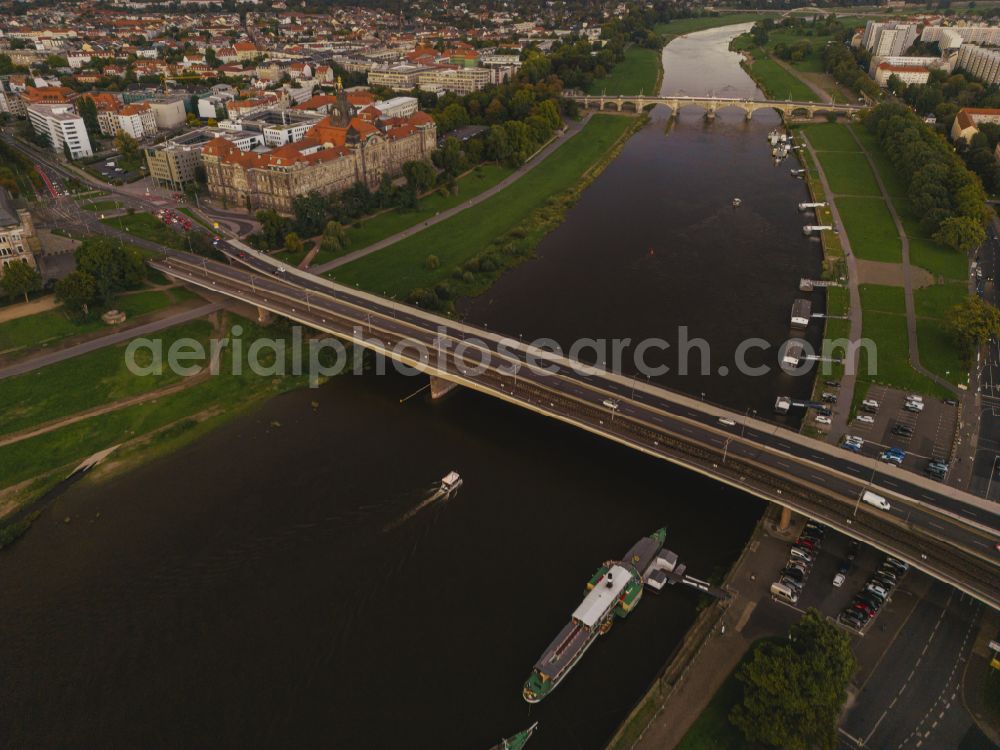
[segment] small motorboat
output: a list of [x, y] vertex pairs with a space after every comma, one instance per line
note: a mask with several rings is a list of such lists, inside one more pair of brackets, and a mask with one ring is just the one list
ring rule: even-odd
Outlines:
[[444, 493], [449, 494], [460, 487], [463, 481], [459, 474], [455, 471], [451, 471], [441, 479], [440, 491]]
[[732, 205], [735, 209], [736, 208], [740, 207], [742, 203], [742, 200], [737, 197], [732, 199]]

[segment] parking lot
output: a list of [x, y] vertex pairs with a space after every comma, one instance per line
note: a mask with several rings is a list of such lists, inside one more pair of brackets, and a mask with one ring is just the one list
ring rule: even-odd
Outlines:
[[[924, 411], [917, 413], [904, 409], [907, 393], [875, 384], [869, 388], [867, 397], [879, 402], [878, 414], [872, 414], [875, 424], [869, 424], [853, 419], [848, 426], [848, 433], [862, 438], [865, 442], [861, 454], [877, 458], [886, 448], [897, 447], [906, 453], [902, 467], [922, 474], [931, 456], [950, 460], [955, 432], [958, 408], [936, 399], [924, 398]], [[895, 434], [891, 431], [898, 426], [903, 426], [912, 431], [912, 435]]]

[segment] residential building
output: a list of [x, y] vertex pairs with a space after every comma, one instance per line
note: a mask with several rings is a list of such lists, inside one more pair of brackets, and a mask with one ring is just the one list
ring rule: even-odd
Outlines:
[[986, 85], [1000, 83], [1000, 51], [977, 46], [973, 44], [965, 44], [959, 49], [955, 67], [966, 72], [979, 79]]
[[368, 72], [368, 84], [374, 86], [382, 86], [398, 90], [411, 90], [417, 87], [419, 83], [420, 75], [436, 69], [432, 67], [402, 63], [397, 65], [374, 66]]
[[8, 263], [24, 261], [33, 267], [37, 266], [34, 255], [38, 248], [38, 242], [31, 215], [26, 209], [16, 209], [6, 189], [0, 188], [0, 275], [2, 275], [3, 269]]
[[476, 67], [455, 69], [437, 68], [419, 74], [418, 79], [419, 88], [430, 91], [446, 90], [459, 94], [467, 94], [484, 88], [494, 82], [494, 70], [487, 68]]
[[917, 40], [917, 24], [868, 21], [860, 43], [875, 56], [900, 56]]
[[10, 81], [6, 80], [0, 80], [0, 112], [7, 113], [16, 117], [25, 117], [27, 113], [25, 104], [19, 93], [15, 92], [11, 86]]
[[879, 86], [886, 87], [891, 76], [895, 75], [906, 85], [921, 85], [927, 83], [931, 71], [927, 66], [912, 65], [895, 65], [884, 62], [877, 67], [874, 79]]
[[951, 131], [951, 137], [954, 142], [960, 138], [969, 143], [979, 131], [977, 125], [984, 122], [995, 124], [1000, 124], [1000, 109], [976, 108], [963, 108], [957, 112]]
[[346, 189], [360, 181], [375, 189], [384, 175], [397, 176], [406, 161], [428, 159], [436, 146], [436, 125], [427, 113], [417, 112], [407, 118], [377, 119], [373, 122], [356, 115], [342, 91], [340, 101], [329, 116], [316, 123], [301, 140], [266, 152], [243, 152], [224, 139], [217, 139], [203, 148], [202, 157], [211, 194], [226, 205], [242, 207], [252, 211], [268, 208], [287, 214], [292, 212], [293, 198], [315, 191], [327, 193]]
[[83, 120], [70, 104], [32, 104], [27, 106], [27, 114], [35, 133], [47, 135], [52, 149], [62, 152], [65, 145], [73, 159], [92, 156], [93, 150]]
[[137, 141], [157, 134], [157, 128], [155, 116], [149, 102], [128, 104], [117, 113], [119, 131], [126, 132]]
[[238, 61], [241, 62], [254, 59], [261, 55], [261, 53], [253, 42], [245, 41], [241, 41], [234, 44], [233, 48], [236, 52]]
[[961, 38], [962, 42], [975, 44], [994, 45], [1000, 45], [1000, 27], [994, 26], [951, 26], [929, 25], [923, 28], [920, 39], [924, 42], [938, 42], [941, 48], [945, 50], [945, 44], [953, 44], [951, 40], [956, 35]]
[[67, 87], [59, 86], [49, 86], [37, 87], [28, 85], [21, 94], [21, 96], [26, 106], [34, 104], [65, 104], [70, 102], [78, 96], [76, 92]]

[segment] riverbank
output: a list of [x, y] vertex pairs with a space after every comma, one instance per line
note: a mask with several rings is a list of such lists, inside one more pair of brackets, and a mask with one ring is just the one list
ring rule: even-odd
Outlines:
[[646, 123], [646, 119], [608, 115], [591, 115], [581, 131], [547, 158], [544, 169], [534, 170], [512, 186], [485, 201], [397, 243], [389, 251], [372, 254], [334, 270], [329, 276], [340, 282], [401, 299], [409, 298], [423, 306], [453, 309], [455, 299], [482, 294], [507, 270], [530, 258], [540, 240], [563, 220], [566, 210], [615, 157], [629, 137]]

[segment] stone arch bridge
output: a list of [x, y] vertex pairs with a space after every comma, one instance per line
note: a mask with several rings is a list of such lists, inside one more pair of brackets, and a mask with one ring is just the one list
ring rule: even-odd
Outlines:
[[625, 95], [589, 95], [576, 92], [565, 92], [564, 97], [575, 101], [585, 109], [608, 110], [639, 113], [654, 105], [664, 105], [671, 109], [673, 116], [686, 107], [698, 107], [704, 110], [706, 118], [713, 119], [718, 111], [732, 107], [743, 111], [747, 120], [751, 119], [754, 112], [761, 109], [775, 109], [785, 117], [805, 116], [811, 118], [818, 114], [832, 113], [842, 116], [848, 116], [864, 109], [861, 105], [811, 102], [748, 99], [715, 97]]

